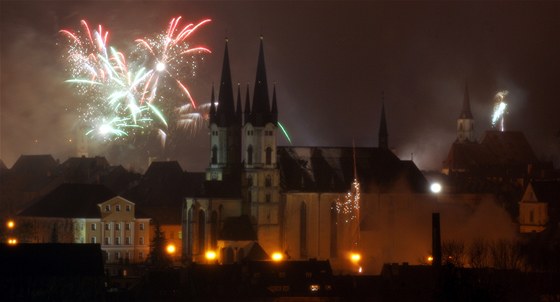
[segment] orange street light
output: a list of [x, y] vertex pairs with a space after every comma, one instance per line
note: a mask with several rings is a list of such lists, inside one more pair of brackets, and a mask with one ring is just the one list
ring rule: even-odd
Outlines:
[[426, 259], [428, 263], [432, 263], [433, 261], [433, 257], [432, 256], [428, 256]]
[[166, 247], [166, 251], [167, 253], [172, 255], [173, 254], [176, 252], [176, 248], [174, 244], [168, 244]]
[[280, 252], [275, 252], [271, 255], [271, 259], [276, 262], [279, 262], [283, 260], [283, 254]]
[[13, 229], [15, 226], [15, 222], [13, 220], [9, 220], [6, 225], [7, 225], [8, 229]]
[[208, 261], [212, 261], [216, 259], [217, 257], [217, 256], [216, 252], [210, 250], [205, 253], [205, 256]]
[[9, 238], [8, 240], [8, 244], [11, 245], [16, 245], [17, 243], [17, 239], [15, 238]]
[[355, 263], [358, 263], [361, 259], [361, 254], [357, 253], [351, 253], [350, 256], [350, 260]]

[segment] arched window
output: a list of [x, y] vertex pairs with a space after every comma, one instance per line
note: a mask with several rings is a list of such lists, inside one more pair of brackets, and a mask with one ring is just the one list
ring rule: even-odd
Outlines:
[[336, 204], [334, 202], [331, 204], [330, 215], [330, 253], [331, 257], [337, 257], [338, 255], [338, 251], [337, 244], [338, 246], [337, 229], [337, 223], [338, 213], [336, 208]]
[[247, 163], [248, 165], [252, 165], [253, 163], [253, 149], [252, 145], [249, 145], [247, 149]]
[[205, 214], [203, 210], [199, 210], [198, 217], [198, 252], [199, 254], [203, 254], [205, 249], [205, 225], [206, 223]]
[[193, 217], [194, 208], [193, 210], [194, 204], [188, 211], [187, 219], [188, 223], [187, 228], [187, 251], [188, 255], [192, 255], [194, 251], [193, 250], [193, 246], [194, 226], [194, 215]]
[[266, 153], [266, 165], [271, 165], [272, 163], [272, 151], [271, 147], [267, 147], [265, 151]]
[[213, 250], [217, 247], [218, 226], [218, 215], [216, 211], [212, 211], [211, 217], [210, 221], [211, 219], [210, 241], [210, 245]]
[[217, 151], [218, 151], [216, 146], [213, 146], [212, 148], [212, 152], [211, 163], [213, 164], [217, 164]]
[[307, 258], [308, 254], [307, 249], [307, 211], [305, 202], [302, 202], [300, 208], [300, 258]]

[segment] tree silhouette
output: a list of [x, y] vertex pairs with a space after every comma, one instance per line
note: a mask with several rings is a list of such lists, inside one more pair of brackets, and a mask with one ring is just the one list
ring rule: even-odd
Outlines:
[[169, 256], [165, 251], [166, 245], [166, 241], [160, 228], [160, 224], [156, 222], [155, 227], [154, 237], [150, 245], [150, 252], [147, 259], [147, 264], [152, 266], [159, 267], [165, 267], [170, 266], [172, 262]]

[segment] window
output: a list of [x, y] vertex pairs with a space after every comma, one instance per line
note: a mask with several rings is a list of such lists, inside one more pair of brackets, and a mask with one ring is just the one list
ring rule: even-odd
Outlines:
[[249, 145], [247, 149], [247, 163], [248, 165], [252, 165], [253, 163], [253, 149], [252, 145]]
[[130, 212], [131, 210], [131, 206], [130, 205], [126, 205], [126, 207], [125, 208], [127, 212]]
[[272, 183], [272, 180], [270, 175], [267, 175], [265, 181], [265, 186], [267, 187], [271, 187]]
[[105, 212], [109, 212], [110, 210], [110, 205], [105, 205]]
[[217, 164], [217, 151], [218, 151], [216, 146], [214, 146], [212, 147], [211, 162], [213, 164]]
[[182, 233], [180, 230], [178, 233], [178, 239], [182, 239]]
[[115, 237], [115, 245], [120, 245], [120, 237]]
[[125, 254], [125, 259], [130, 259], [130, 252], [127, 251]]
[[130, 230], [130, 223], [126, 223], [125, 226], [125, 228], [127, 231]]
[[121, 206], [120, 205], [116, 205], [115, 207], [115, 211], [120, 212], [121, 208]]
[[105, 226], [105, 230], [110, 230], [111, 228], [110, 227], [110, 223], [106, 223]]
[[120, 230], [121, 229], [120, 224], [121, 223], [115, 223], [115, 230]]
[[144, 255], [143, 257], [143, 252], [139, 252], [138, 255], [139, 260], [143, 260], [143, 259]]
[[110, 245], [110, 238], [109, 237], [105, 237], [105, 245]]
[[139, 228], [140, 230], [144, 230], [144, 223], [140, 223]]
[[272, 159], [272, 151], [271, 147], [267, 147], [266, 150], [266, 165], [271, 165]]
[[120, 252], [116, 252], [115, 255], [116, 260], [119, 260], [121, 257], [121, 253]]
[[96, 242], [96, 237], [94, 236], [92, 236], [90, 242], [90, 243], [95, 244]]
[[272, 202], [271, 201], [271, 194], [269, 193], [268, 192], [265, 196], [265, 201], [268, 203]]
[[96, 225], [97, 224], [93, 223], [91, 225], [91, 230], [94, 231], [96, 230]]
[[302, 201], [300, 208], [300, 257], [303, 258], [307, 258], [307, 211], [306, 204]]
[[131, 238], [130, 237], [126, 237], [126, 245], [131, 245], [132, 241], [131, 243]]
[[248, 186], [253, 186], [253, 178], [249, 176], [247, 179]]
[[139, 243], [140, 245], [144, 245], [144, 237], [139, 237]]
[[198, 253], [202, 254], [205, 250], [205, 229], [206, 223], [205, 214], [203, 210], [200, 210], [198, 214]]

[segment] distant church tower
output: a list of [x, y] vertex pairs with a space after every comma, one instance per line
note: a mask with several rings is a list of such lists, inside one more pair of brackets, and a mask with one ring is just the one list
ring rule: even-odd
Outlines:
[[465, 91], [462, 110], [460, 115], [457, 121], [457, 142], [460, 143], [471, 142], [475, 142], [474, 125], [474, 120], [473, 116], [471, 112], [469, 95], [468, 88], [467, 84], [465, 84]]
[[270, 103], [263, 47], [263, 40], [261, 36], [260, 41], [255, 84], [254, 85], [252, 106], [250, 102], [249, 89], [247, 91], [244, 114], [245, 118], [243, 129], [243, 157], [242, 190], [243, 200], [242, 213], [251, 217], [256, 228], [259, 243], [267, 250], [272, 250], [279, 247], [280, 233], [280, 177], [277, 165], [277, 140], [278, 112], [275, 86], [272, 95], [272, 106]]
[[241, 108], [239, 103], [237, 107], [239, 112], [235, 111], [233, 91], [228, 50], [228, 43], [226, 39], [222, 71], [218, 97], [218, 104], [215, 103], [214, 92], [214, 87], [212, 87], [211, 104], [209, 119], [211, 153], [210, 162], [206, 172], [206, 180], [216, 180], [220, 181], [230, 177], [240, 176], [238, 173], [241, 166], [241, 123]]
[[385, 113], [384, 98], [384, 94], [382, 94], [382, 103], [381, 114], [379, 130], [378, 137], [378, 148], [383, 149], [388, 149], [388, 133], [386, 119]]

